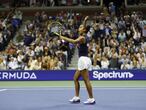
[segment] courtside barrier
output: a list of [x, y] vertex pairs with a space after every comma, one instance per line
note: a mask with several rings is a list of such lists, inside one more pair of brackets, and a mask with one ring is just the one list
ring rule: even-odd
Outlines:
[[[10, 70], [8, 71], [0, 71], [0, 81], [60, 81], [69, 80], [73, 80], [73, 75], [74, 77], [75, 70], [54, 70], [50, 71], [44, 70], [32, 71]], [[93, 70], [92, 72], [91, 70], [89, 75], [91, 80], [146, 80], [146, 70]]]

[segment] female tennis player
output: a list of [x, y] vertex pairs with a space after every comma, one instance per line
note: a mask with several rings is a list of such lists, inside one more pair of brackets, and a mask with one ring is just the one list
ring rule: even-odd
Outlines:
[[92, 68], [92, 64], [90, 58], [88, 56], [88, 51], [87, 42], [86, 35], [86, 31], [85, 26], [86, 28], [86, 22], [88, 18], [88, 16], [86, 16], [83, 22], [80, 26], [78, 30], [79, 34], [79, 37], [78, 38], [74, 40], [75, 39], [68, 38], [64, 36], [60, 35], [57, 32], [56, 34], [62, 39], [68, 42], [76, 44], [79, 44], [79, 52], [78, 67], [74, 75], [75, 92], [75, 96], [70, 100], [68, 100], [72, 103], [79, 103], [80, 101], [79, 95], [80, 89], [79, 78], [82, 77], [86, 86], [86, 87], [89, 97], [84, 103], [85, 104], [95, 104], [95, 99], [93, 97], [92, 87], [90, 82], [89, 77], [88, 70], [91, 70]]

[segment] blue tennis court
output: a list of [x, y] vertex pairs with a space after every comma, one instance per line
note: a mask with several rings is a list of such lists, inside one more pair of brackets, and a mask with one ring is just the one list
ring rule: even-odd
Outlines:
[[70, 87], [24, 87], [22, 88], [18, 87], [15, 87], [11, 88], [0, 88], [0, 110], [146, 110], [146, 103], [145, 105], [146, 99], [146, 88], [116, 88], [118, 87], [111, 88], [99, 87], [93, 88], [94, 90], [94, 95], [96, 100], [96, 104], [94, 105], [84, 105], [83, 102], [84, 101], [88, 98], [87, 95], [85, 88], [81, 88], [81, 93], [80, 97], [81, 99], [81, 103], [77, 104], [71, 104], [67, 101], [74, 96], [74, 88]]

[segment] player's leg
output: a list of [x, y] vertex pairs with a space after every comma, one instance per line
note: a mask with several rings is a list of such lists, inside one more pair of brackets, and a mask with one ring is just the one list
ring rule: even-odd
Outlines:
[[70, 100], [68, 100], [72, 103], [79, 103], [80, 101], [79, 95], [80, 89], [79, 79], [81, 76], [80, 71], [77, 70], [74, 76], [74, 80], [75, 88], [75, 96]]
[[79, 79], [81, 76], [80, 71], [77, 70], [74, 76], [74, 80], [75, 88], [75, 96], [79, 97], [80, 88]]
[[85, 69], [81, 71], [81, 74], [83, 78], [85, 84], [88, 92], [89, 98], [93, 98], [92, 88], [89, 78], [88, 70], [86, 69]]
[[81, 71], [81, 75], [83, 78], [84, 82], [86, 86], [87, 91], [89, 96], [89, 99], [86, 99], [88, 100], [83, 103], [85, 104], [95, 104], [95, 98], [94, 100], [93, 95], [92, 86], [89, 79], [89, 74], [87, 69], [85, 69]]

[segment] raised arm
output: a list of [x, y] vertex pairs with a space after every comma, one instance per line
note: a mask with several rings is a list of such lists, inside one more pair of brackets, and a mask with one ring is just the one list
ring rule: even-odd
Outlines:
[[132, 28], [134, 32], [136, 32], [134, 24], [132, 24]]
[[85, 38], [83, 37], [78, 37], [77, 39], [73, 39], [62, 36], [60, 36], [60, 38], [68, 42], [75, 44], [80, 42]]
[[[75, 44], [81, 42], [79, 43], [84, 43], [85, 42], [85, 38], [82, 36], [81, 36], [76, 39], [72, 39], [61, 35], [57, 33], [53, 33], [55, 34], [61, 38], [62, 39], [68, 42], [73, 43]], [[89, 17], [87, 16], [85, 17], [83, 23], [79, 26], [83, 25], [81, 26], [86, 27], [86, 22]]]
[[54, 33], [60, 37], [60, 39], [62, 39], [68, 42], [75, 44], [82, 41], [83, 39], [84, 41], [84, 37], [79, 37], [76, 39], [72, 39], [58, 34], [58, 33]]
[[85, 28], [86, 27], [86, 23], [89, 17], [90, 16], [86, 16], [84, 19], [84, 20], [82, 24]]

